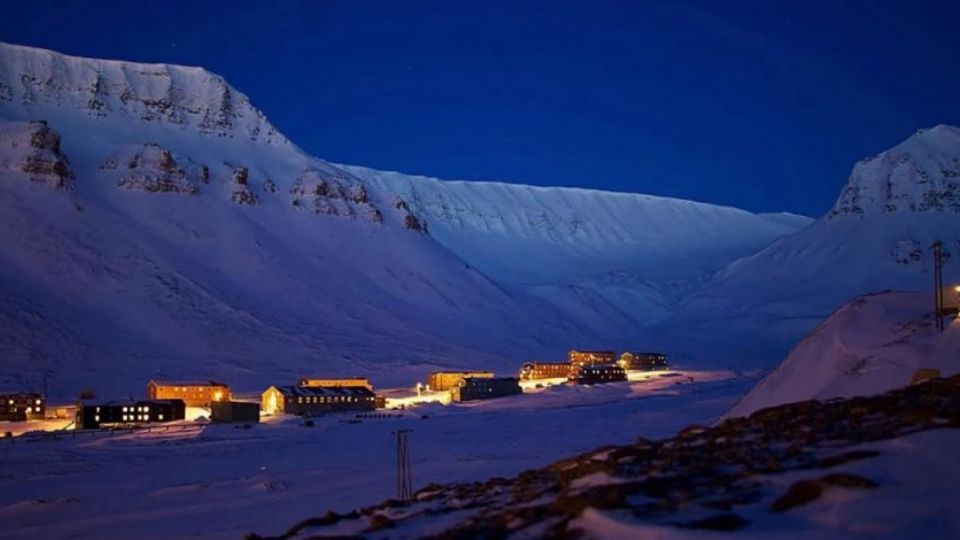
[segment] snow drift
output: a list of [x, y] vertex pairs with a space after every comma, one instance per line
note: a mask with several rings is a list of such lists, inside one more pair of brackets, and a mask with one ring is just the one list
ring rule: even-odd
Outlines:
[[944, 377], [960, 372], [960, 320], [952, 320], [943, 332], [935, 328], [932, 315], [932, 300], [930, 294], [889, 292], [860, 297], [840, 308], [798, 344], [785, 360], [734, 406], [725, 416], [730, 417], [744, 416], [767, 407], [804, 400], [873, 395], [907, 385], [916, 371], [922, 368], [938, 369]]

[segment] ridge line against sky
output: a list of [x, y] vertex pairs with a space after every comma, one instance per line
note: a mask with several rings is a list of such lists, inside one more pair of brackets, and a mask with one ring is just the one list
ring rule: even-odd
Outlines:
[[121, 1], [88, 6], [40, 1], [9, 6], [0, 22], [0, 40], [81, 56], [205, 67], [248, 95], [278, 129], [306, 151], [330, 161], [447, 179], [483, 180], [649, 194], [738, 207], [757, 212], [785, 211], [817, 217], [830, 208], [855, 162], [897, 144], [918, 129], [960, 122], [960, 40], [950, 23], [960, 19], [960, 4], [944, 1], [867, 3], [814, 1], [795, 6], [758, 2], [722, 6], [712, 2], [406, 2], [291, 2], [235, 4], [218, 0], [200, 3], [172, 2], [155, 5]]

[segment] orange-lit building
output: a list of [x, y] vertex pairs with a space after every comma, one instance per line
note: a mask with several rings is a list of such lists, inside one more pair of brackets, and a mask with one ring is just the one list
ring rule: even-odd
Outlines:
[[356, 387], [360, 386], [365, 387], [371, 390], [373, 389], [372, 385], [368, 379], [363, 377], [341, 378], [330, 378], [308, 377], [304, 376], [299, 379], [298, 385], [308, 387]]
[[214, 381], [183, 381], [151, 380], [147, 385], [147, 397], [151, 400], [159, 400], [180, 399], [189, 407], [210, 407], [211, 402], [220, 401], [229, 401], [231, 397], [230, 389], [226, 384]]
[[13, 392], [0, 394], [0, 421], [22, 421], [38, 419], [43, 419], [45, 416], [46, 405], [44, 397], [40, 394], [35, 392]]
[[574, 366], [605, 364], [616, 364], [616, 353], [613, 351], [589, 351], [571, 350], [568, 354], [568, 361]]
[[428, 376], [428, 385], [431, 390], [438, 391], [450, 390], [461, 380], [468, 377], [475, 378], [493, 378], [495, 373], [488, 371], [435, 371]]
[[625, 370], [647, 370], [647, 371], [667, 369], [667, 358], [665, 354], [654, 352], [632, 352], [628, 351], [621, 354], [617, 364]]
[[557, 378], [567, 378], [574, 366], [568, 362], [526, 362], [521, 368], [519, 375], [520, 380], [531, 380]]
[[569, 375], [568, 380], [570, 383], [581, 384], [599, 384], [615, 382], [622, 382], [627, 380], [626, 373], [624, 369], [616, 365], [583, 365], [575, 368]]

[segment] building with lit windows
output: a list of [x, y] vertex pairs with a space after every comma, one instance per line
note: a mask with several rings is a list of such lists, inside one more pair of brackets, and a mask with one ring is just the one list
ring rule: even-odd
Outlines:
[[345, 386], [333, 387], [311, 386], [271, 386], [261, 394], [261, 406], [264, 413], [269, 414], [286, 414], [312, 416], [333, 412], [350, 411], [373, 411], [376, 407], [376, 397], [373, 391], [364, 386]]
[[185, 412], [186, 406], [183, 400], [177, 399], [168, 399], [164, 400], [121, 400], [96, 402], [92, 401], [82, 401], [77, 405], [76, 414], [76, 429], [97, 429], [105, 426], [134, 425], [161, 422], [166, 422], [185, 419]]
[[488, 371], [466, 370], [468, 371], [437, 371], [433, 372], [429, 375], [427, 383], [430, 389], [434, 391], [439, 391], [450, 390], [458, 384], [460, 380], [468, 377], [475, 378], [493, 378], [495, 373]]
[[616, 365], [582, 365], [574, 369], [569, 375], [568, 380], [570, 383], [581, 384], [598, 384], [627, 381], [625, 370], [621, 367]]
[[600, 351], [572, 350], [568, 352], [568, 361], [574, 366], [593, 365], [600, 364], [604, 365], [616, 363], [616, 353], [613, 351]]
[[621, 354], [617, 364], [625, 370], [645, 370], [650, 371], [667, 369], [667, 359], [665, 354], [653, 352], [632, 352], [628, 351]]
[[370, 383], [369, 379], [361, 377], [343, 378], [332, 378], [310, 377], [303, 376], [298, 380], [298, 386], [317, 387], [352, 387], [361, 386], [373, 390], [372, 384]]
[[574, 366], [568, 362], [526, 362], [521, 368], [519, 375], [520, 380], [532, 380], [556, 378], [567, 378]]
[[211, 403], [215, 401], [229, 401], [231, 397], [230, 389], [226, 384], [210, 380], [189, 381], [152, 380], [147, 383], [147, 398], [152, 400], [173, 399], [181, 399], [188, 406], [209, 408]]
[[44, 397], [41, 394], [33, 392], [9, 392], [7, 393], [0, 393], [0, 421], [22, 421], [38, 419], [43, 419], [45, 416], [46, 405]]

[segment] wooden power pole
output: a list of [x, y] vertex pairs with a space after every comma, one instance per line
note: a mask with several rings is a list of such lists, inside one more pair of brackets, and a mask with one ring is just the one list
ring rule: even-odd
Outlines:
[[941, 241], [937, 240], [932, 245], [934, 260], [934, 286], [935, 314], [936, 326], [938, 330], [944, 330], [944, 303], [943, 294], [942, 271], [943, 258]]
[[396, 431], [397, 439], [397, 497], [400, 501], [407, 502], [412, 499], [412, 485], [410, 459], [408, 440], [408, 434], [411, 430], [405, 429]]

